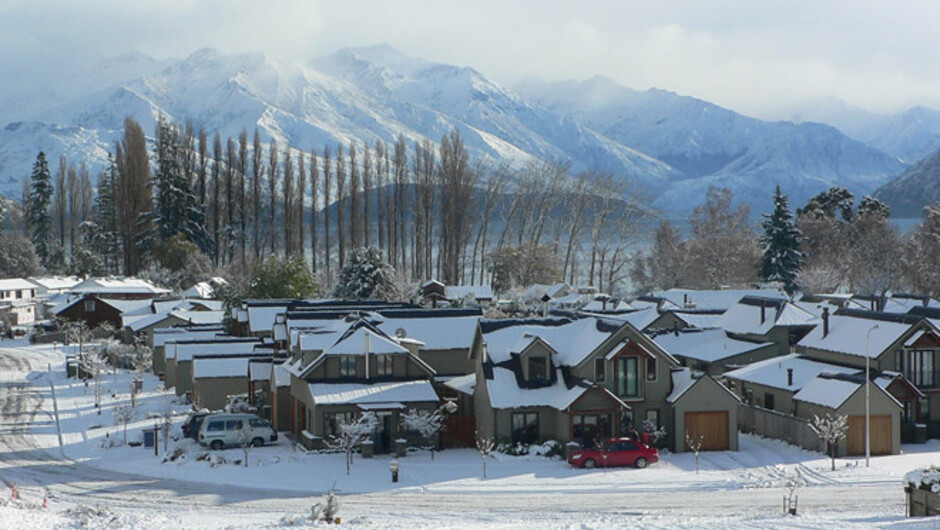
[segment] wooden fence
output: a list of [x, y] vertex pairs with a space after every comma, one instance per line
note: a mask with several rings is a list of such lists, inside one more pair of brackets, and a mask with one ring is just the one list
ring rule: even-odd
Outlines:
[[738, 421], [738, 427], [741, 432], [759, 435], [768, 438], [778, 439], [811, 451], [825, 453], [825, 444], [812, 429], [808, 420], [779, 412], [751, 405], [743, 404], [739, 408]]

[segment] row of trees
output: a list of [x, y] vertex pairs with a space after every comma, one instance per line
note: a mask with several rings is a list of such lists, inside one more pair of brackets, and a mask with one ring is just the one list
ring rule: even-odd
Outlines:
[[50, 271], [138, 274], [152, 265], [168, 269], [230, 267], [245, 269], [268, 254], [302, 258], [324, 285], [331, 285], [355, 248], [373, 247], [409, 282], [435, 277], [449, 284], [493, 282], [499, 274], [506, 288], [529, 277], [516, 278], [493, 267], [505, 255], [533, 248], [552, 257], [543, 268], [545, 276], [614, 287], [626, 278], [630, 247], [639, 241], [641, 222], [648, 213], [628, 189], [609, 176], [590, 174], [572, 178], [567, 165], [537, 162], [515, 169], [472, 163], [458, 131], [452, 129], [437, 145], [426, 139], [409, 146], [402, 135], [391, 145], [377, 140], [372, 146], [353, 142], [310, 152], [262, 140], [256, 129], [250, 142], [246, 132], [224, 141], [217, 133], [210, 141], [205, 131], [158, 121], [151, 153], [142, 127], [128, 117], [122, 139], [116, 143], [107, 168], [99, 174], [95, 195], [84, 163], [77, 168], [62, 158], [54, 185], [44, 153], [40, 153], [24, 192], [27, 231], [41, 263]]
[[940, 256], [940, 205], [926, 207], [923, 222], [905, 237], [889, 222], [890, 208], [878, 199], [866, 195], [856, 204], [854, 195], [843, 187], [834, 187], [813, 197], [793, 216], [788, 200], [777, 186], [774, 198], [774, 211], [764, 215], [760, 235], [748, 223], [748, 210], [744, 204], [732, 210], [732, 196], [728, 190], [711, 189], [704, 204], [691, 215], [691, 236], [684, 240], [676, 228], [665, 221], [655, 230], [651, 247], [634, 261], [632, 276], [638, 291], [676, 287], [711, 288], [746, 285], [761, 280], [780, 283], [791, 293], [797, 290], [813, 293], [832, 292], [842, 289], [859, 294], [881, 296], [890, 291], [903, 290], [936, 296], [940, 294], [940, 276], [934, 265]]

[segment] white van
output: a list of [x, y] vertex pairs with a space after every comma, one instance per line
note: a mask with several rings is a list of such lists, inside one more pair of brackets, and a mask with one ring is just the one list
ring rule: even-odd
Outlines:
[[215, 450], [219, 450], [229, 446], [241, 446], [244, 441], [249, 441], [254, 447], [261, 447], [267, 442], [278, 441], [278, 432], [266, 421], [253, 414], [215, 414], [206, 417], [199, 430], [198, 442]]

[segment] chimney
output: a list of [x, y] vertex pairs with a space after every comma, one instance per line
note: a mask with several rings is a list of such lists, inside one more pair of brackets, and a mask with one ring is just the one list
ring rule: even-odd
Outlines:
[[763, 324], [765, 323], [766, 315], [766, 307], [765, 300], [761, 299], [760, 312], [760, 323]]
[[788, 367], [787, 372], [787, 385], [788, 387], [793, 385], [793, 369]]
[[829, 307], [824, 307], [822, 312], [823, 330], [823, 339], [827, 336], [829, 332]]

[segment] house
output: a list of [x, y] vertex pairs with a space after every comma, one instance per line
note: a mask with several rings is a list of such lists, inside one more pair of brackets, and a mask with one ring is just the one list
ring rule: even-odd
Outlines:
[[657, 291], [646, 297], [642, 297], [638, 299], [657, 301], [660, 305], [660, 311], [671, 309], [690, 309], [726, 311], [746, 296], [770, 299], [786, 300], [790, 299], [784, 292], [773, 289], [736, 289], [698, 290], [673, 288], [665, 291]]
[[174, 343], [178, 341], [212, 339], [226, 334], [222, 325], [211, 325], [209, 326], [201, 326], [195, 327], [191, 326], [163, 328], [153, 329], [152, 342], [146, 345], [152, 348], [153, 356], [153, 370], [156, 375], [161, 376], [165, 373], [166, 367], [166, 357], [165, 348], [168, 343]]
[[206, 281], [198, 282], [183, 292], [182, 297], [189, 299], [215, 299], [219, 290], [229, 284], [226, 279], [219, 277], [213, 277]]
[[442, 301], [452, 305], [462, 305], [468, 301], [471, 305], [482, 306], [491, 304], [493, 300], [493, 293], [491, 287], [487, 285], [472, 285], [450, 286], [444, 284], [436, 280], [430, 280], [421, 285], [419, 293], [422, 299], [431, 301], [434, 308], [437, 307], [438, 303]]
[[717, 328], [708, 329], [685, 328], [650, 334], [656, 343], [687, 367], [714, 376], [719, 376], [727, 371], [758, 361], [777, 356], [777, 348], [772, 342], [754, 342], [734, 338], [723, 329]]
[[34, 285], [36, 289], [36, 319], [45, 319], [49, 317], [49, 310], [67, 299], [66, 293], [70, 289], [82, 281], [78, 276], [48, 276], [44, 277], [31, 277], [27, 280]]
[[[673, 369], [680, 368], [680, 362], [628, 322], [621, 322], [595, 317], [586, 317], [574, 320], [563, 318], [512, 320], [485, 320], [481, 322], [486, 348], [478, 363], [474, 397], [478, 430], [501, 441], [526, 443], [551, 439], [586, 443], [592, 439], [629, 433], [633, 427], [648, 422], [654, 426], [664, 426], [669, 436], [667, 443], [677, 451], [685, 450], [686, 429], [699, 429], [702, 425], [711, 424], [707, 448], [737, 450], [736, 410], [738, 405], [735, 397], [707, 380], [693, 394], [677, 393], [672, 401], [668, 399], [676, 388], [672, 375]], [[690, 397], [700, 392], [711, 393], [720, 392], [715, 398], [696, 403]], [[682, 415], [677, 431], [676, 413]]]
[[724, 328], [728, 333], [737, 338], [759, 342], [775, 343], [778, 356], [790, 353], [793, 347], [816, 326], [821, 323], [821, 319], [814, 312], [795, 303], [777, 298], [745, 296], [726, 310], [718, 321], [718, 327]]
[[0, 318], [6, 319], [11, 326], [31, 324], [36, 321], [37, 313], [35, 300], [36, 296], [36, 286], [25, 279], [13, 278], [11, 279], [0, 279]]
[[[191, 340], [171, 342], [166, 343], [166, 368], [164, 382], [166, 388], [175, 388], [177, 396], [181, 396], [192, 390], [193, 373], [192, 368], [192, 361], [197, 356], [251, 356], [262, 344], [259, 339], [249, 338], [223, 337], [216, 337], [205, 340]], [[259, 355], [271, 355], [273, 351], [269, 348], [265, 351], [258, 352]]]
[[[746, 403], [811, 421], [817, 416], [824, 417], [826, 413], [845, 415], [849, 418], [849, 441], [840, 445], [838, 454], [864, 455], [864, 444], [858, 445], [859, 438], [864, 436], [864, 371], [854, 367], [821, 362], [799, 354], [791, 354], [761, 361], [725, 374], [725, 378], [731, 382], [731, 387]], [[913, 389], [899, 374], [888, 372], [873, 373], [871, 410], [873, 439], [876, 433], [879, 439], [877, 453], [873, 448], [873, 454], [896, 454], [900, 450], [903, 406], [894, 394], [905, 395]]]
[[139, 278], [113, 277], [89, 278], [71, 287], [68, 292], [71, 298], [94, 296], [106, 297], [112, 299], [136, 300], [143, 299], [151, 299], [172, 293], [169, 289], [158, 287], [147, 281]]
[[270, 413], [270, 420], [275, 428], [280, 431], [287, 431], [291, 429], [291, 422], [292, 412], [290, 395], [291, 381], [291, 375], [287, 368], [286, 363], [272, 363], [269, 378], [269, 386], [271, 394], [269, 400], [271, 408]]
[[355, 318], [338, 320], [314, 333], [300, 334], [300, 352], [295, 352], [285, 369], [291, 374], [290, 393], [291, 431], [311, 447], [322, 446], [324, 439], [337, 435], [341, 420], [352, 420], [364, 411], [375, 413], [379, 421], [373, 436], [373, 446], [376, 453], [389, 452], [393, 440], [409, 435], [401, 429], [401, 413], [411, 409], [429, 411], [438, 408], [440, 399], [432, 383], [436, 371], [418, 357], [416, 341], [385, 333], [368, 318], [360, 316]]
[[652, 311], [658, 315], [654, 320], [650, 322], [641, 329], [648, 330], [668, 330], [683, 329], [689, 327], [702, 329], [706, 329], [720, 327], [719, 322], [724, 312], [720, 310], [710, 309], [697, 310], [699, 309], [683, 309], [671, 308], [658, 312], [654, 306], [646, 309]]
[[[195, 356], [192, 360], [192, 371], [191, 400], [196, 409], [220, 410], [226, 405], [229, 396], [249, 393], [249, 367], [250, 357], [238, 356]], [[270, 358], [270, 352], [266, 357]]]
[[873, 372], [897, 372], [904, 376], [924, 397], [894, 395], [904, 407], [902, 418], [903, 430], [907, 431], [917, 424], [927, 424], [927, 437], [940, 437], [940, 356], [937, 352], [940, 347], [940, 331], [933, 321], [915, 314], [894, 314], [842, 308], [831, 315], [825, 307], [821, 317], [822, 323], [807, 334], [796, 346], [797, 351], [814, 360], [864, 369], [867, 356]]
[[89, 294], [73, 298], [70, 302], [66, 302], [51, 311], [54, 316], [67, 320], [78, 322], [85, 322], [88, 326], [93, 328], [105, 323], [116, 329], [122, 329], [124, 315], [140, 311], [148, 312], [152, 300], [145, 299], [111, 298], [96, 294]]

